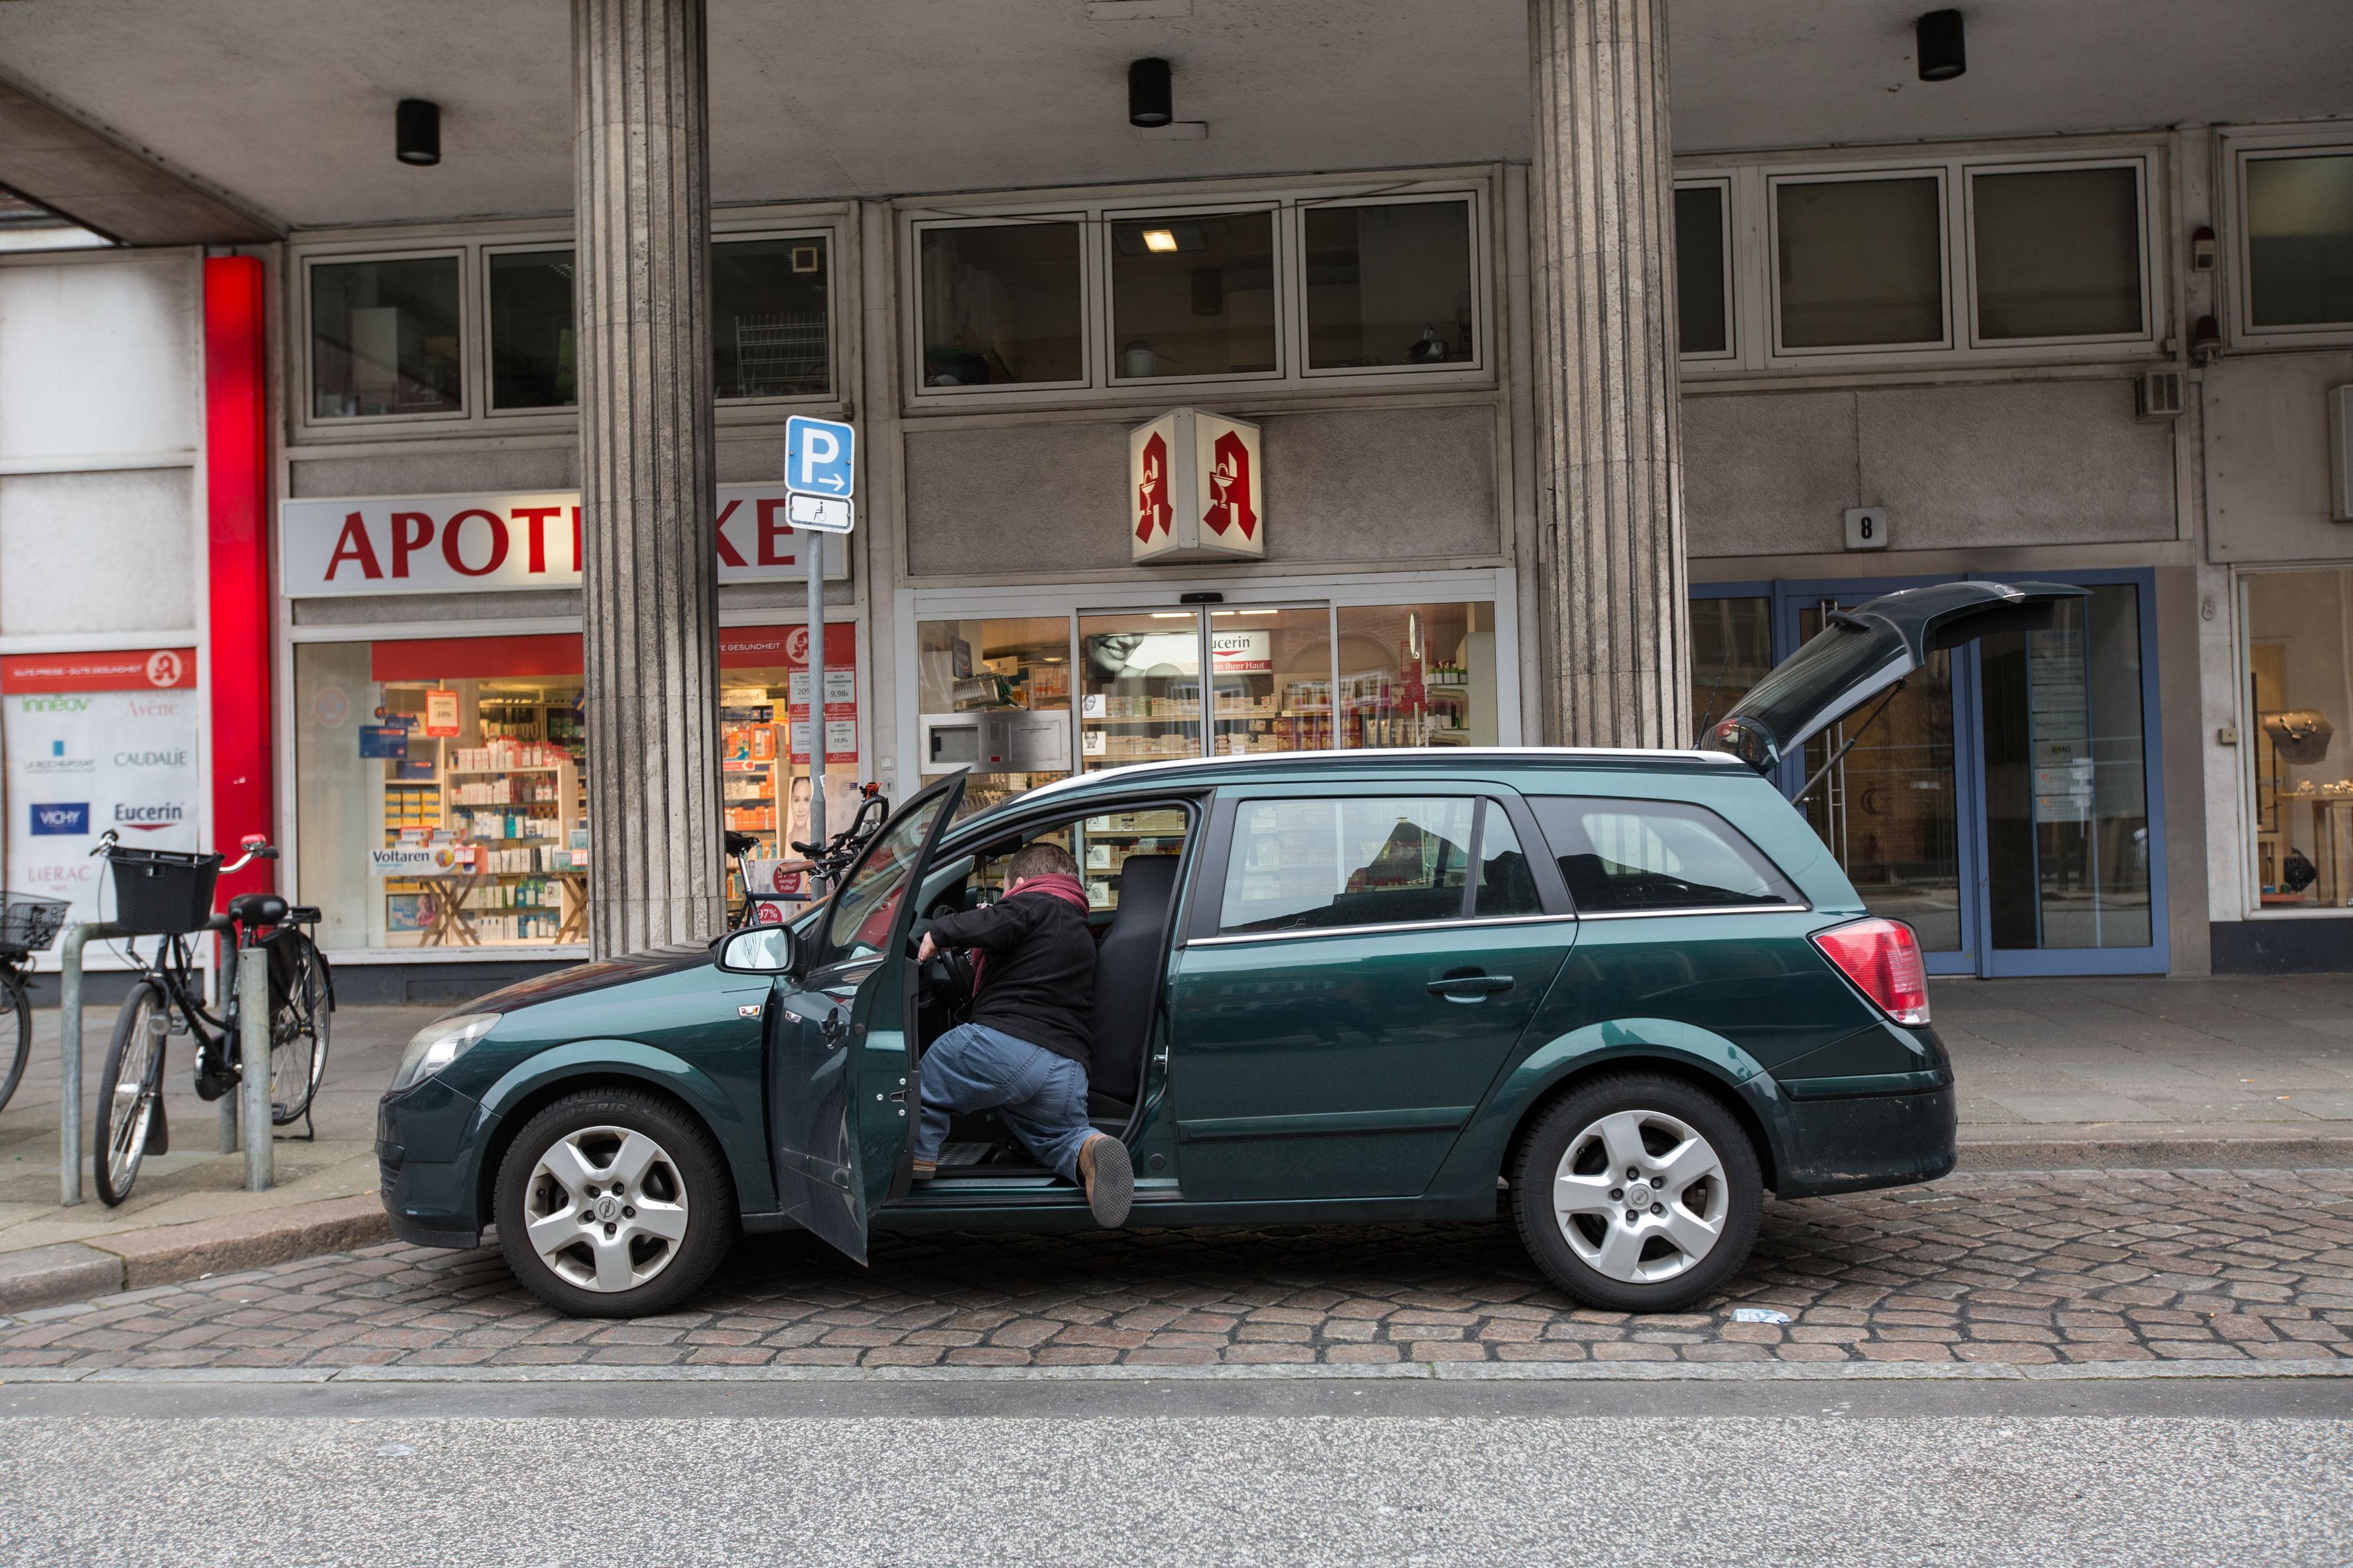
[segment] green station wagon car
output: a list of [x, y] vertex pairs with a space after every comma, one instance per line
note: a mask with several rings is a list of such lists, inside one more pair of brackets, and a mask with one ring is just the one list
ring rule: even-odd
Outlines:
[[1966, 582], [1897, 594], [1837, 616], [1688, 752], [1448, 748], [1214, 758], [1124, 768], [1062, 781], [960, 820], [961, 773], [917, 794], [881, 828], [831, 899], [796, 922], [580, 966], [487, 995], [412, 1040], [379, 1111], [382, 1192], [396, 1234], [416, 1244], [473, 1247], [491, 1225], [521, 1281], [565, 1312], [619, 1317], [661, 1311], [702, 1285], [741, 1232], [803, 1228], [862, 1262], [874, 1230], [1076, 1228], [1092, 1223], [1082, 1191], [1033, 1164], [994, 1114], [956, 1120], [934, 1180], [912, 1183], [921, 1053], [958, 1015], [945, 964], [913, 958], [926, 921], [997, 897], [1008, 858], [1039, 838], [1069, 848], [1089, 881], [1098, 940], [1091, 1115], [1131, 1150], [1138, 1226], [1494, 1218], [1506, 1206], [1537, 1267], [1572, 1298], [1611, 1310], [1675, 1310], [1721, 1287], [1751, 1250], [1765, 1201], [1934, 1180], [1955, 1164], [1956, 1094], [1910, 929], [1874, 916], [1771, 776], [1812, 734], [1898, 682], [1936, 647], [2035, 624], [2074, 588]]

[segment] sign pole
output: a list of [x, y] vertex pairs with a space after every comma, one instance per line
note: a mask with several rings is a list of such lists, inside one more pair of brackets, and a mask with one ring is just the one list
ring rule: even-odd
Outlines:
[[[824, 784], [826, 742], [825, 707], [824, 605], [825, 541], [822, 534], [806, 531], [801, 532], [807, 561], [807, 674], [809, 699], [809, 843], [821, 852], [827, 843]], [[814, 871], [811, 876], [811, 892], [818, 895], [826, 891]]]

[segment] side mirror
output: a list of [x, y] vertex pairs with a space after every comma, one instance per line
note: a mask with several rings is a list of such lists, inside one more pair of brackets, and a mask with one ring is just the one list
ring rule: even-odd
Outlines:
[[794, 955], [794, 939], [790, 929], [780, 925], [764, 925], [733, 931], [721, 940], [716, 959], [717, 966], [724, 972], [772, 975], [790, 971]]

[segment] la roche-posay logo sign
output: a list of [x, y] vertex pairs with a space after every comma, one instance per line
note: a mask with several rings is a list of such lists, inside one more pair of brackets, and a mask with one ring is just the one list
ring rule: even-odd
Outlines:
[[89, 774], [94, 771], [94, 759], [70, 754], [64, 739], [52, 739], [47, 752], [24, 758], [20, 763], [21, 770], [27, 775]]
[[30, 831], [35, 836], [87, 836], [90, 831], [90, 805], [86, 803], [35, 803], [30, 805]]

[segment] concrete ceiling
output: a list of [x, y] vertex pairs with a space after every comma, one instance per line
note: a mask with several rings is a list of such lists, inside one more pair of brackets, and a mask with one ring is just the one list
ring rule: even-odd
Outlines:
[[[1529, 153], [1524, 0], [710, 0], [713, 192], [719, 201], [776, 200], [1517, 159]], [[0, 69], [39, 95], [280, 224], [301, 226], [564, 211], [571, 205], [568, 11], [563, 0], [10, 0], [0, 5]], [[1912, 19], [1930, 0], [1672, 0], [1673, 110], [1679, 152], [1879, 142], [2353, 114], [2353, 23], [2342, 0], [1984, 0], [1968, 5], [1969, 72], [1956, 83], [1920, 84], [1910, 62]], [[1124, 124], [1124, 63], [1153, 53], [1174, 60], [1178, 117], [1209, 123], [1206, 141], [1148, 140]], [[407, 95], [442, 103], [444, 163], [420, 171], [392, 159], [393, 104]], [[0, 185], [15, 180], [0, 144]]]

